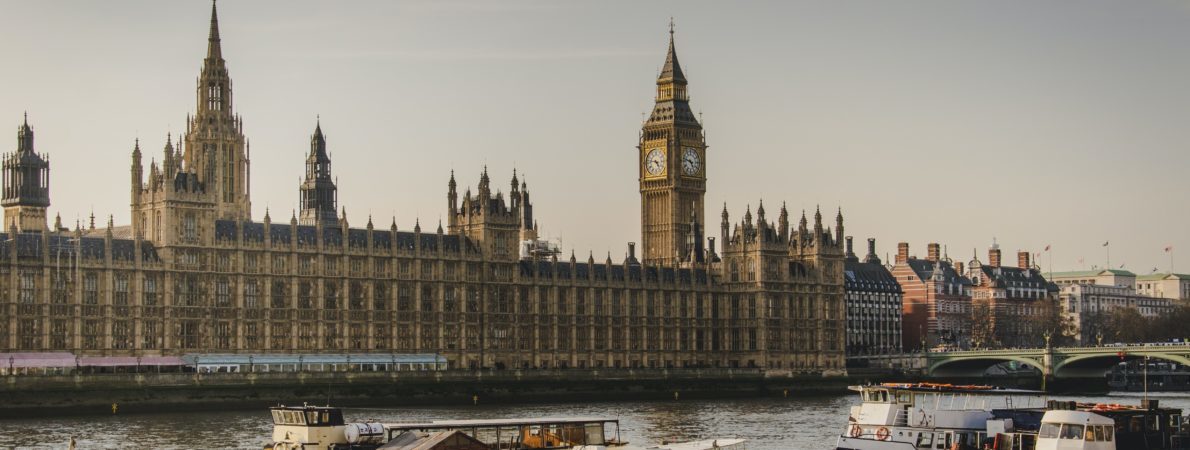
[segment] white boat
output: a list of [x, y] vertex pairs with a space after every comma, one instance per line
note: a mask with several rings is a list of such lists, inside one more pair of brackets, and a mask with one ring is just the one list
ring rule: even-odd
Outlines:
[[[852, 407], [846, 428], [837, 441], [836, 450], [907, 450], [930, 449], [955, 450], [1111, 450], [1190, 449], [1190, 428], [1179, 409], [1159, 408], [1155, 400], [1138, 407], [1042, 400], [1040, 392], [994, 388], [989, 386], [954, 386], [924, 383], [912, 384], [887, 383], [882, 385], [851, 387], [860, 393], [862, 404]], [[1039, 402], [1037, 406], [1018, 404], [1032, 398]]]
[[265, 446], [267, 450], [428, 450], [444, 448], [455, 450], [516, 450], [539, 449], [566, 450], [747, 450], [744, 439], [716, 439], [667, 444], [645, 447], [629, 445], [620, 438], [618, 419], [595, 417], [574, 417], [478, 420], [445, 420], [409, 423], [382, 423], [376, 422], [346, 423], [339, 407], [299, 406], [281, 406], [270, 408], [274, 424], [271, 444]]

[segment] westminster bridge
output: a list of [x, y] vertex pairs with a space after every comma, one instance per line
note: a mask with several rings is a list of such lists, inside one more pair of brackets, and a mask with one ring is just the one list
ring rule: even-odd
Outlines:
[[1047, 378], [1100, 378], [1115, 365], [1121, 362], [1146, 358], [1153, 360], [1164, 360], [1190, 366], [1190, 344], [1181, 343], [1171, 344], [1160, 343], [1089, 347], [1065, 347], [929, 352], [913, 354], [865, 357], [873, 367], [896, 368], [917, 372], [930, 377], [947, 378], [968, 378], [984, 376], [992, 367], [1008, 362], [1014, 362], [1037, 369]]

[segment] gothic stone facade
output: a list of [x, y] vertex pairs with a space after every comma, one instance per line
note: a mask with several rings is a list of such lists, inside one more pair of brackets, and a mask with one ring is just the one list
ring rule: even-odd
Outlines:
[[731, 234], [724, 209], [721, 255], [702, 234], [706, 150], [700, 127], [690, 110], [671, 35], [665, 70], [658, 82], [657, 107], [642, 132], [640, 151], [644, 259], [638, 262], [632, 250], [624, 261], [548, 257], [520, 257], [519, 242], [538, 238], [527, 185], [513, 177], [508, 198], [493, 192], [485, 169], [474, 196], [468, 188], [460, 200], [453, 174], [448, 185], [449, 224], [432, 232], [396, 228], [350, 227], [344, 210], [336, 216], [337, 197], [320, 125], [312, 137], [305, 179], [300, 188], [302, 210], [283, 222], [251, 219], [249, 151], [241, 118], [233, 112], [231, 82], [222, 56], [217, 18], [212, 8], [208, 50], [198, 82], [196, 111], [182, 137], [166, 140], [161, 160], [144, 169], [139, 142], [132, 152], [131, 225], [68, 229], [44, 224], [48, 199], [48, 163], [31, 158], [32, 130], [22, 126], [18, 158], [5, 159], [5, 189], [6, 229], [0, 245], [0, 291], [5, 293], [0, 324], [0, 348], [4, 351], [69, 351], [85, 355], [147, 355], [201, 353], [423, 352], [444, 354], [454, 367], [649, 367], [752, 366], [834, 374], [843, 368], [842, 217], [838, 215], [835, 232], [823, 228], [821, 214], [792, 231], [783, 207], [778, 227], [765, 221], [762, 205], [755, 224], [749, 211]]

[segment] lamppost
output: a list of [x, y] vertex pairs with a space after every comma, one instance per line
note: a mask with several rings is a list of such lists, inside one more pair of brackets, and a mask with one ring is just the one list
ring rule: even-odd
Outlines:
[[1096, 332], [1096, 337], [1097, 345], [1098, 347], [1102, 347], [1103, 336], [1101, 331]]

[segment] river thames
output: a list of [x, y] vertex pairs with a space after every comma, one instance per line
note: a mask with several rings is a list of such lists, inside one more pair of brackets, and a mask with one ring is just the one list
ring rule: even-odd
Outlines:
[[[423, 420], [577, 416], [600, 416], [620, 419], [622, 437], [635, 444], [656, 444], [663, 440], [739, 437], [748, 439], [748, 450], [831, 449], [846, 421], [849, 408], [859, 398], [851, 395], [778, 398], [755, 398], [732, 400], [697, 400], [500, 405], [382, 408], [344, 408], [346, 421], [410, 422]], [[270, 439], [271, 423], [267, 410], [252, 411], [186, 412], [103, 416], [54, 417], [0, 421], [0, 447], [31, 448], [65, 448], [72, 435], [81, 449], [100, 448], [261, 448]], [[1134, 404], [1140, 401], [1138, 396], [1113, 397], [1052, 397], [1058, 399]], [[1190, 409], [1190, 395], [1167, 395], [1159, 397], [1163, 406]]]

